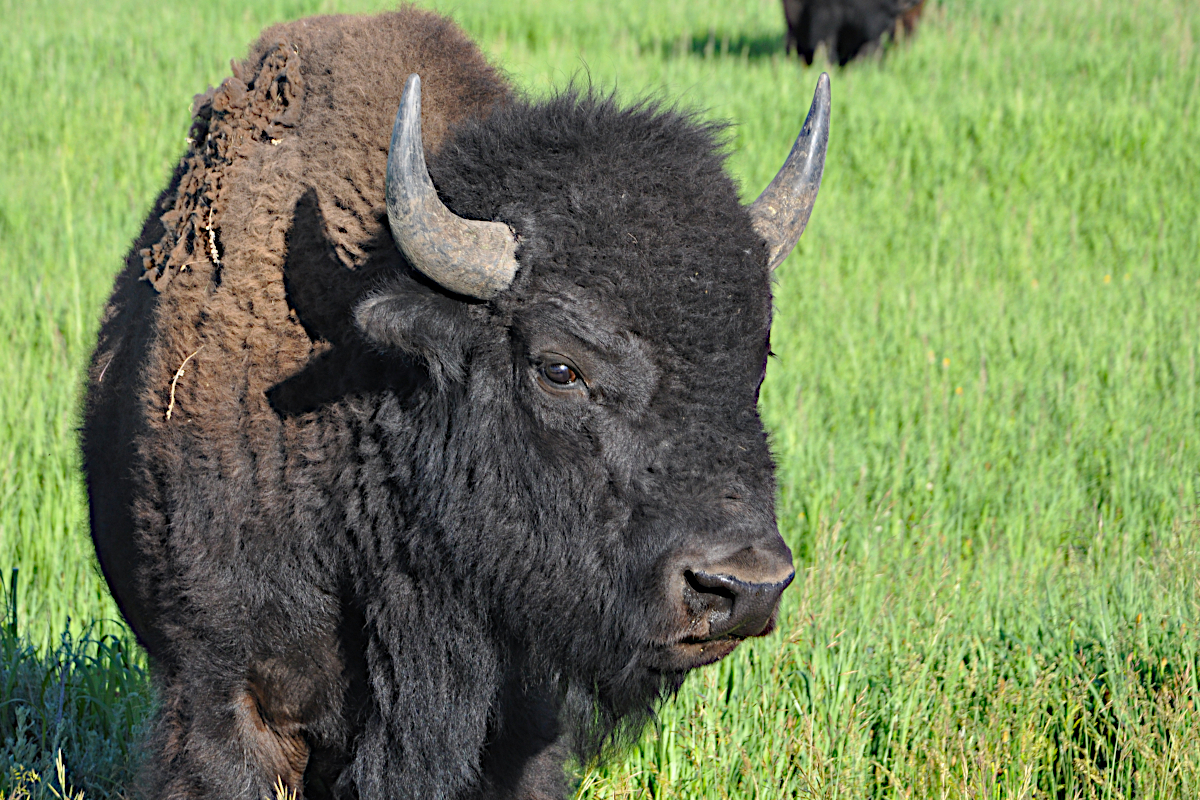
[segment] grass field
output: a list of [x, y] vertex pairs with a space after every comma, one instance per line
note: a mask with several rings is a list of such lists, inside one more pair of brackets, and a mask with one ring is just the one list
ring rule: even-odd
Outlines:
[[[779, 461], [781, 529], [798, 557], [798, 580], [786, 596], [780, 632], [695, 675], [639, 743], [607, 767], [579, 770], [579, 798], [858, 798], [1200, 798], [1200, 376], [1200, 5], [1193, 0], [932, 0], [918, 37], [898, 49], [833, 74], [834, 117], [823, 191], [802, 244], [779, 270], [772, 361], [761, 400]], [[220, 80], [263, 25], [311, 13], [381, 7], [369, 2], [164, 3], [0, 0], [0, 552], [7, 609], [0, 633], [0, 798], [112, 796], [126, 777], [152, 700], [141, 655], [120, 626], [91, 554], [75, 438], [81, 373], [112, 278], [153, 197], [183, 149], [191, 95]], [[535, 94], [587, 77], [629, 100], [654, 94], [735, 122], [728, 165], [751, 200], [775, 172], [797, 131], [818, 73], [784, 57], [778, 0], [441, 2], [520, 86]]]

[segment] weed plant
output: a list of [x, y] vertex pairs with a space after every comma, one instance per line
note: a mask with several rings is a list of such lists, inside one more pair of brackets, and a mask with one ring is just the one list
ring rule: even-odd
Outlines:
[[78, 637], [66, 630], [52, 647], [35, 647], [20, 635], [16, 602], [19, 570], [14, 568], [7, 584], [0, 580], [6, 601], [0, 634], [0, 768], [0, 798], [57, 798], [65, 800], [83, 793], [88, 797], [117, 797], [132, 775], [136, 762], [138, 734], [145, 724], [150, 706], [149, 684], [138, 654], [131, 652], [127, 636], [98, 635], [88, 628]]
[[[778, 633], [695, 675], [642, 739], [608, 767], [579, 769], [579, 798], [1194, 798], [1200, 795], [1200, 639], [1200, 408], [1200, 7], [1192, 0], [931, 0], [916, 38], [833, 74], [834, 117], [824, 186], [804, 240], [777, 272], [774, 352], [761, 402], [779, 464], [781, 529], [797, 556], [798, 580], [785, 596]], [[0, 797], [110, 795], [125, 778], [150, 699], [143, 662], [117, 617], [91, 555], [74, 433], [81, 373], [113, 274], [184, 144], [190, 96], [221, 79], [263, 25], [311, 13], [379, 8], [367, 0], [171, 3], [0, 0], [0, 432], [0, 566], [21, 568], [0, 645]], [[537, 95], [588, 80], [627, 99], [658, 96], [733, 122], [729, 166], [751, 200], [780, 165], [805, 113], [817, 72], [782, 54], [783, 18], [776, 0], [581, 3], [563, 0], [443, 3], [520, 86]]]

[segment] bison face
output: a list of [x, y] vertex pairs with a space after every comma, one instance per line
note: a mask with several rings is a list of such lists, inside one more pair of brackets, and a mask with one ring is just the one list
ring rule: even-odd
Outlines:
[[[623, 718], [630, 703], [675, 685], [684, 672], [729, 654], [741, 640], [770, 632], [780, 595], [792, 579], [791, 554], [775, 528], [773, 467], [755, 402], [767, 350], [770, 299], [761, 247], [693, 264], [651, 265], [654, 256], [620, 243], [556, 268], [547, 240], [531, 234], [523, 239], [522, 274], [509, 293], [485, 306], [406, 292], [386, 293], [359, 310], [361, 322], [406, 313], [396, 297], [420, 311], [419, 348], [392, 338], [389, 343], [437, 362], [423, 332], [442, 329], [453, 344], [439, 367], [442, 382], [431, 380], [412, 408], [439, 450], [421, 468], [410, 514], [427, 540], [426, 575], [440, 575], [451, 564], [454, 578], [531, 660], [597, 692]], [[643, 258], [647, 269], [623, 286], [587, 285], [607, 272], [610, 280]], [[702, 314], [705, 307], [731, 319], [715, 325]], [[634, 231], [651, 237], [652, 218]], [[448, 315], [434, 319], [430, 307]]]
[[[453, 580], [537, 665], [593, 692], [620, 716], [677, 681], [684, 672], [729, 654], [741, 640], [771, 631], [780, 595], [793, 578], [791, 555], [775, 528], [773, 465], [756, 405], [769, 349], [770, 271], [800, 235], [794, 227], [777, 237], [765, 235], [757, 217], [775, 215], [806, 221], [816, 187], [806, 183], [807, 205], [790, 192], [770, 194], [788, 167], [754, 207], [743, 207], [723, 166], [717, 127], [650, 105], [621, 110], [609, 99], [569, 94], [541, 103], [516, 102], [458, 129], [425, 171], [411, 90], [398, 117], [387, 191], [393, 233], [412, 270], [358, 305], [356, 320], [364, 336], [423, 361], [431, 379], [412, 403], [426, 442], [406, 445], [422, 453], [409, 496], [431, 575], [452, 562]], [[447, 241], [431, 239], [430, 230], [444, 231]], [[475, 247], [479, 270], [469, 269]]]
[[[512, 374], [514, 412], [531, 463], [539, 463], [548, 483], [572, 475], [575, 497], [552, 500], [566, 526], [560, 530], [581, 563], [596, 565], [579, 574], [605, 578], [583, 591], [568, 577], [572, 600], [588, 596], [590, 609], [614, 605], [625, 612], [613, 639], [636, 635], [628, 644], [646, 669], [677, 672], [712, 661], [730, 652], [739, 640], [769, 631], [778, 599], [792, 577], [791, 555], [775, 528], [773, 468], [755, 403], [766, 347], [769, 301], [764, 278], [755, 291], [735, 292], [744, 307], [757, 306], [739, 341], [712, 341], [697, 350], [695, 340], [704, 336], [685, 295], [705, 293], [698, 283], [671, 300], [670, 285], [709, 271], [702, 266], [648, 270], [657, 286], [640, 286], [661, 300], [653, 317], [638, 314], [637, 299], [610, 287], [603, 296], [580, 285], [584, 279], [640, 257], [617, 246], [590, 265], [576, 262], [563, 274], [535, 255], [539, 243], [532, 240], [524, 254], [534, 279], [505, 315], [506, 357], [499, 366]], [[727, 328], [712, 331], [720, 340], [739, 336]]]

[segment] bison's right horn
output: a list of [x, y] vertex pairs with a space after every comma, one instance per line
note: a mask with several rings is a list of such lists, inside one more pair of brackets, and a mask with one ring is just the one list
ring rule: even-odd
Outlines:
[[386, 207], [391, 231], [398, 246], [414, 267], [449, 291], [480, 299], [489, 299], [509, 286], [517, 271], [515, 236], [506, 224], [498, 222], [468, 220], [455, 215], [440, 200], [428, 174], [424, 158], [421, 128], [421, 88], [419, 75], [413, 73], [407, 80], [394, 125], [388, 158], [386, 182]]
[[819, 78], [811, 106], [801, 131], [785, 163], [772, 181], [750, 208], [754, 229], [767, 241], [769, 267], [773, 270], [794, 248], [805, 228], [820, 186], [828, 138], [831, 100], [829, 75], [823, 72]]

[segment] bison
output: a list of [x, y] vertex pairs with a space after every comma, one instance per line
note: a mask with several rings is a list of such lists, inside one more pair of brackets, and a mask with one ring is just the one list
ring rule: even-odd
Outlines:
[[874, 50], [885, 35], [895, 38], [901, 31], [906, 35], [912, 35], [926, 0], [782, 0], [787, 27], [786, 52], [797, 51], [807, 64], [811, 65], [818, 45], [825, 44], [830, 60], [844, 66], [860, 54]]
[[535, 798], [563, 796], [567, 758], [592, 758], [635, 733], [690, 671], [771, 630], [780, 595], [793, 577], [791, 555], [776, 529], [772, 456], [755, 406], [769, 351], [770, 270], [789, 253], [806, 224], [820, 182], [828, 129], [829, 93], [826, 75], [787, 163], [756, 203], [743, 207], [723, 163], [721, 127], [658, 103], [623, 106], [597, 91], [575, 87], [538, 101], [515, 92], [453, 22], [409, 7], [377, 17], [318, 16], [268, 29], [220, 86], [196, 97], [188, 148], [156, 202], [115, 283], [89, 372], [82, 436], [92, 534], [102, 570], [126, 619], [149, 654], [160, 702], [138, 788], [150, 798], [263, 798], [278, 784], [303, 797]]

